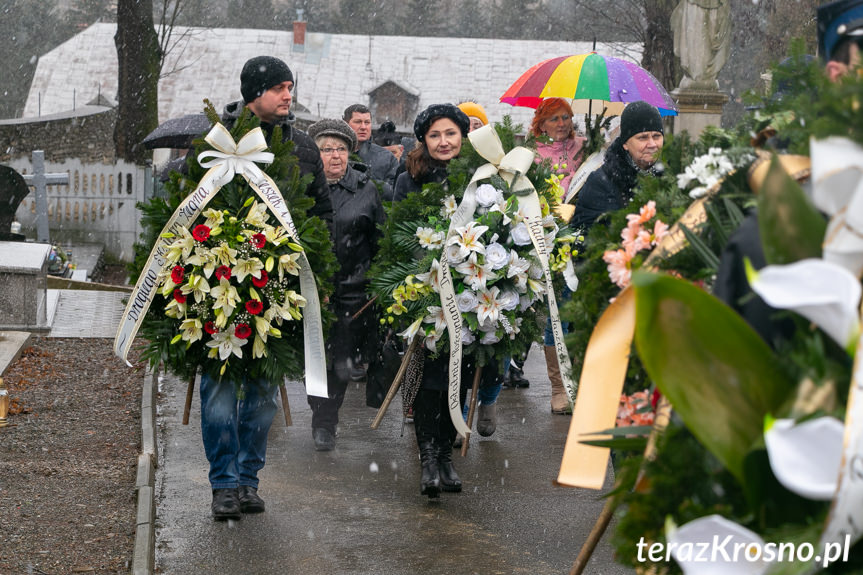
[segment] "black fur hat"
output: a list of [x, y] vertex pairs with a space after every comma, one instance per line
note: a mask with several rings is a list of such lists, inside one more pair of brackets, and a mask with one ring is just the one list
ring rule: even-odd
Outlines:
[[414, 123], [414, 134], [419, 141], [423, 142], [424, 138], [430, 127], [433, 120], [443, 117], [451, 119], [460, 129], [463, 137], [466, 137], [469, 131], [470, 122], [468, 116], [457, 107], [449, 102], [445, 104], [433, 104], [421, 112], [417, 117]]

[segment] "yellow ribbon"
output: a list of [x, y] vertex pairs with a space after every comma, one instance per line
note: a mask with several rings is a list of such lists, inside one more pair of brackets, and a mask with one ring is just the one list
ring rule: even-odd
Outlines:
[[[230, 182], [235, 175], [239, 174], [254, 182], [258, 182], [263, 179], [264, 173], [254, 162], [269, 164], [273, 162], [274, 154], [270, 152], [264, 152], [268, 147], [264, 134], [259, 127], [252, 130], [242, 137], [238, 143], [234, 141], [229, 131], [221, 124], [216, 124], [204, 139], [218, 151], [203, 151], [198, 157], [199, 164], [205, 168], [218, 168], [214, 175], [214, 185], [218, 188]], [[208, 161], [204, 159], [211, 157], [216, 158]]]

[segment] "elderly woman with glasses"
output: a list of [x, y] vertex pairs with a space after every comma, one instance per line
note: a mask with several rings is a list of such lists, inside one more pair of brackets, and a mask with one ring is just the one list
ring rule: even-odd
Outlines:
[[335, 289], [330, 301], [336, 320], [326, 344], [328, 371], [328, 398], [308, 396], [312, 414], [312, 428], [315, 448], [321, 452], [334, 449], [339, 409], [350, 381], [357, 378], [374, 349], [375, 341], [367, 335], [376, 331], [373, 306], [369, 306], [358, 317], [353, 318], [368, 302], [366, 273], [377, 250], [379, 235], [378, 225], [384, 222], [384, 213], [377, 187], [371, 179], [364, 164], [349, 164], [349, 153], [357, 144], [356, 134], [345, 121], [334, 119], [324, 119], [310, 126], [308, 132], [319, 148], [333, 208], [333, 245], [340, 267], [334, 278]]

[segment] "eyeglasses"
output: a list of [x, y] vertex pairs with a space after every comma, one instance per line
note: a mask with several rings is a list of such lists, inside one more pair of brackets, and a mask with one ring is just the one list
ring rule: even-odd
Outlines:
[[320, 149], [320, 153], [328, 155], [337, 154], [341, 155], [347, 153], [348, 151], [346, 147], [338, 147], [336, 148], [330, 147]]

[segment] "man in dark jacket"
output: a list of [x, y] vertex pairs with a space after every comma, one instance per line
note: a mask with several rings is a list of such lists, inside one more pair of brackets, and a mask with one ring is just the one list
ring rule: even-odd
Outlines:
[[222, 116], [226, 126], [230, 128], [246, 107], [261, 120], [261, 126], [269, 143], [274, 127], [279, 126], [282, 130], [282, 141], [294, 141], [293, 152], [298, 160], [301, 175], [313, 174], [314, 178], [306, 190], [306, 194], [315, 200], [315, 206], [309, 210], [310, 215], [318, 216], [329, 224], [332, 222], [332, 207], [319, 153], [312, 139], [305, 133], [294, 127], [296, 118], [290, 110], [292, 102], [293, 76], [291, 71], [282, 60], [268, 56], [259, 56], [246, 61], [241, 73], [241, 92], [244, 100], [230, 103], [225, 108]]
[[386, 184], [390, 187], [394, 186], [397, 170], [399, 166], [399, 161], [394, 154], [382, 147], [372, 142], [371, 114], [369, 108], [361, 104], [354, 104], [345, 109], [343, 118], [356, 134], [358, 143], [356, 148], [356, 152], [363, 162], [369, 166], [371, 179]]
[[590, 174], [577, 198], [575, 212], [570, 224], [574, 229], [586, 232], [600, 215], [623, 208], [631, 201], [639, 174], [659, 175], [662, 171], [656, 162], [664, 141], [662, 120], [658, 109], [645, 102], [639, 101], [628, 104], [621, 115], [620, 134], [608, 149], [604, 162], [599, 169]]
[[[204, 375], [200, 383], [202, 437], [207, 458], [210, 464], [209, 477], [213, 494], [211, 509], [215, 520], [241, 519], [243, 513], [262, 513], [266, 504], [258, 494], [258, 471], [264, 467], [268, 432], [277, 409], [278, 382], [259, 381], [246, 386], [244, 398], [239, 402], [232, 382], [218, 380]], [[223, 116], [226, 126], [231, 127], [246, 105], [260, 120], [268, 142], [276, 125], [282, 126], [283, 141], [292, 140], [295, 145], [293, 152], [298, 157], [300, 172], [314, 174], [314, 179], [306, 193], [315, 200], [315, 205], [308, 211], [332, 225], [333, 212], [319, 151], [309, 136], [293, 127], [293, 116], [290, 111], [293, 76], [286, 64], [278, 59], [267, 56], [260, 56], [247, 61], [241, 73], [241, 90], [244, 100], [228, 105]]]
[[309, 396], [308, 401], [312, 411], [312, 430], [315, 448], [321, 452], [334, 449], [338, 420], [338, 411], [343, 401], [349, 382], [375, 349], [377, 329], [373, 307], [366, 307], [368, 300], [366, 274], [377, 251], [380, 230], [378, 226], [384, 222], [384, 213], [381, 199], [376, 186], [367, 173], [365, 164], [349, 165], [349, 154], [356, 144], [356, 134], [343, 120], [323, 119], [309, 127], [309, 134], [318, 145], [334, 210], [333, 233], [333, 246], [340, 268], [334, 279], [335, 291], [329, 302], [337, 322], [332, 326], [326, 345], [328, 365], [328, 398]]

